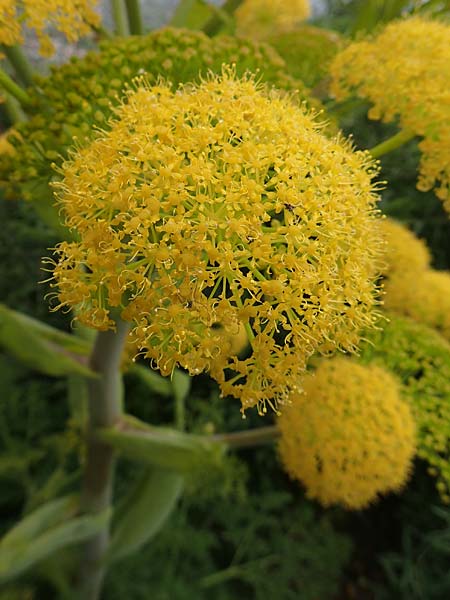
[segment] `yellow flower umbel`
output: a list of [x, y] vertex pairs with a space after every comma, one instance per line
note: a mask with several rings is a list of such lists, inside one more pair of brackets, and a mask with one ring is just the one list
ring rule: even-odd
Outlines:
[[450, 273], [446, 271], [438, 271], [430, 267], [431, 257], [427, 245], [404, 226], [390, 219], [386, 219], [381, 222], [381, 228], [387, 243], [386, 264], [383, 270], [384, 282], [384, 305], [390, 312], [403, 316], [407, 316], [438, 330], [446, 339], [450, 341]]
[[376, 366], [362, 366], [345, 357], [322, 361], [315, 373], [307, 376], [304, 382], [305, 392], [292, 400], [292, 404], [286, 407], [278, 421], [281, 434], [279, 449], [282, 462], [291, 477], [300, 481], [305, 485], [308, 496], [316, 499], [325, 506], [340, 504], [351, 509], [363, 508], [377, 499], [377, 495], [401, 488], [407, 480], [415, 450], [415, 425], [408, 405], [400, 398], [397, 382], [391, 374]]
[[281, 31], [288, 31], [309, 17], [311, 13], [309, 0], [244, 0], [235, 12], [238, 34], [256, 39], [265, 39], [273, 33]]
[[383, 322], [383, 327], [371, 332], [367, 343], [363, 345], [359, 360], [371, 363], [376, 362], [396, 375], [400, 381], [402, 397], [408, 402], [417, 426], [417, 455], [429, 463], [429, 471], [437, 480], [437, 487], [444, 503], [450, 504], [450, 357], [450, 344], [434, 330], [412, 320], [389, 314], [389, 321]]
[[422, 154], [418, 186], [423, 192], [437, 186], [436, 193], [450, 211], [450, 25], [420, 17], [411, 18], [391, 23], [374, 38], [353, 43], [336, 57], [331, 67], [331, 73], [334, 80], [331, 88], [338, 100], [342, 100], [354, 93], [369, 100], [373, 104], [368, 117], [389, 122], [398, 119], [401, 127], [423, 138], [419, 145]]
[[40, 44], [40, 53], [44, 56], [51, 56], [54, 51], [53, 44], [47, 32], [49, 25], [64, 34], [69, 42], [74, 42], [91, 31], [91, 26], [99, 26], [100, 18], [93, 8], [97, 0], [1, 0], [0, 7], [0, 43], [9, 46], [23, 43], [22, 24], [36, 31]]
[[[364, 153], [355, 152], [339, 138], [331, 140], [322, 135], [315, 119], [291, 98], [257, 85], [252, 78], [239, 79], [226, 70], [222, 77], [212, 76], [198, 85], [187, 85], [174, 92], [169, 85], [139, 85], [118, 109], [106, 132], [101, 132], [91, 144], [77, 151], [62, 167], [63, 182], [56, 185], [61, 208], [79, 241], [59, 244], [54, 272], [60, 307], [76, 307], [77, 317], [95, 329], [114, 328], [109, 309], [119, 310], [123, 318], [134, 323], [133, 335], [144, 353], [165, 376], [178, 364], [195, 374], [207, 370], [221, 384], [223, 393], [240, 398], [244, 409], [255, 405], [264, 413], [267, 405], [283, 404], [298, 384], [308, 358], [315, 352], [329, 352], [339, 348], [352, 350], [359, 341], [359, 329], [373, 324], [379, 249], [378, 213], [371, 179], [372, 167]], [[222, 328], [237, 335], [243, 323], [253, 351], [249, 358], [242, 360], [229, 354], [223, 342]]]
[[381, 221], [381, 231], [387, 243], [387, 250], [385, 258], [386, 264], [383, 274], [388, 277], [392, 277], [396, 275], [403, 275], [408, 272], [416, 274], [425, 270], [430, 266], [431, 258], [430, 253], [425, 243], [414, 235], [407, 227], [392, 219], [386, 218]]
[[410, 317], [439, 331], [446, 339], [450, 341], [450, 273], [446, 271], [438, 271], [431, 268], [422, 272], [407, 272], [403, 274], [397, 274], [385, 282], [385, 296], [384, 303], [386, 308], [396, 314]]

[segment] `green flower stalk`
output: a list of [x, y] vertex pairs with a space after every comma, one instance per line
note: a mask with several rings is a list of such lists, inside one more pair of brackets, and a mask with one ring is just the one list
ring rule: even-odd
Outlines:
[[[123, 347], [129, 330], [128, 324], [118, 319], [115, 325], [115, 331], [99, 332], [89, 362], [90, 368], [97, 373], [98, 377], [89, 382], [88, 438], [86, 462], [84, 469], [84, 478], [81, 503], [82, 510], [87, 513], [100, 513], [112, 506], [115, 453], [113, 448], [96, 437], [96, 430], [114, 426], [119, 420], [122, 414], [123, 407], [121, 374], [119, 370]], [[89, 540], [82, 549], [77, 595], [84, 600], [96, 600], [99, 596], [106, 568], [104, 562], [109, 546], [109, 525]]]

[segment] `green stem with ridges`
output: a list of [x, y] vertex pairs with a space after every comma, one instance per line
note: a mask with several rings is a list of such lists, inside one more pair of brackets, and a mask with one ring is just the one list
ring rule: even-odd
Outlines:
[[225, 15], [232, 15], [238, 7], [239, 7], [243, 0], [227, 0], [221, 8], [214, 11], [214, 13], [206, 23], [203, 28], [205, 34], [211, 37], [217, 34], [225, 23], [226, 22]]
[[125, 36], [129, 35], [128, 20], [124, 2], [123, 0], [111, 0], [111, 6], [113, 18], [115, 26], [115, 31], [116, 35], [121, 36]]
[[368, 150], [373, 158], [378, 158], [400, 147], [412, 139], [417, 135], [411, 131], [404, 129], [406, 130], [400, 130], [398, 133], [377, 145], [372, 148]]
[[144, 30], [141, 9], [139, 0], [125, 0], [126, 7], [128, 18], [129, 28], [131, 35], [142, 35], [144, 32]]
[[26, 88], [33, 85], [34, 72], [27, 58], [19, 46], [2, 46], [2, 49], [14, 69], [18, 79]]
[[[88, 439], [81, 504], [83, 512], [97, 514], [111, 507], [112, 501], [115, 464], [115, 451], [108, 443], [99, 439], [95, 432], [102, 428], [112, 427], [120, 420], [123, 413], [122, 398], [123, 393], [120, 366], [123, 349], [130, 327], [120, 319], [116, 319], [116, 331], [102, 331], [98, 333], [89, 362], [90, 368], [98, 373], [99, 377], [88, 382]], [[98, 600], [100, 595], [105, 572], [104, 559], [109, 546], [110, 536], [109, 525], [105, 529], [88, 540], [82, 550], [77, 587], [77, 597], [81, 600]]]
[[17, 99], [22, 106], [26, 106], [30, 104], [31, 100], [27, 93], [11, 79], [7, 73], [0, 68], [0, 86], [4, 88], [10, 95]]

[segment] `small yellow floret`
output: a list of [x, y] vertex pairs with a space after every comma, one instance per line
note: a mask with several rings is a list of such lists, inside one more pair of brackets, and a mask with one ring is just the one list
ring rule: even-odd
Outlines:
[[48, 32], [50, 26], [64, 34], [69, 42], [77, 41], [81, 37], [88, 34], [93, 26], [99, 26], [100, 18], [94, 9], [97, 0], [1, 0], [0, 7], [0, 43], [9, 46], [23, 43], [23, 37], [22, 24], [36, 31], [40, 44], [40, 54], [47, 57], [54, 53], [54, 47]]
[[281, 459], [289, 475], [305, 484], [308, 496], [316, 499], [325, 506], [340, 504], [351, 509], [363, 508], [377, 499], [378, 494], [399, 490], [405, 483], [411, 470], [411, 462], [415, 452], [415, 426], [408, 404], [401, 399], [396, 378], [377, 366], [362, 366], [346, 358], [340, 357], [323, 361], [315, 373], [307, 376], [304, 382], [304, 393], [292, 399], [292, 404], [284, 409], [278, 423], [281, 433], [279, 448]]
[[331, 89], [339, 101], [354, 93], [369, 100], [373, 104], [368, 117], [389, 122], [398, 119], [401, 127], [423, 138], [419, 145], [422, 154], [418, 185], [418, 189], [425, 191], [436, 187], [436, 194], [443, 201], [446, 208], [450, 211], [450, 25], [444, 22], [432, 21], [418, 16], [390, 23], [374, 38], [353, 43], [336, 56], [331, 67], [333, 81]]
[[235, 13], [238, 34], [256, 39], [267, 39], [268, 36], [280, 31], [288, 31], [309, 17], [311, 13], [309, 0], [244, 0]]

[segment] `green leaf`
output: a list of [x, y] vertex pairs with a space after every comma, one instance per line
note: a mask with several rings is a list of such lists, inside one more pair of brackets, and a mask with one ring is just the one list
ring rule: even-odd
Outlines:
[[110, 517], [110, 510], [94, 515], [86, 515], [74, 516], [78, 509], [78, 503], [75, 497], [71, 496], [49, 502], [26, 517], [8, 533], [4, 537], [0, 542], [0, 581], [4, 582], [19, 575], [61, 548], [80, 542], [96, 534], [106, 526]]
[[147, 385], [150, 390], [162, 396], [169, 397], [173, 396], [173, 390], [172, 385], [169, 379], [162, 376], [150, 368], [139, 365], [134, 365], [127, 371], [131, 374], [133, 374], [140, 378], [143, 383]]
[[78, 374], [90, 377], [96, 377], [95, 373], [70, 354], [87, 353], [90, 346], [85, 341], [78, 337], [63, 333], [40, 322], [0, 304], [0, 346], [23, 363], [47, 375], [56, 377], [71, 374]]
[[170, 469], [182, 473], [205, 467], [206, 465], [217, 464], [225, 450], [225, 445], [210, 440], [206, 437], [185, 433], [168, 428], [149, 426], [132, 417], [128, 416], [116, 428], [106, 429], [98, 431], [98, 437], [110, 444], [125, 456], [149, 465], [165, 469]]
[[124, 557], [136, 551], [150, 540], [163, 526], [174, 507], [182, 491], [183, 485], [183, 477], [175, 472], [157, 469], [146, 470], [129, 495], [124, 504], [117, 524], [113, 531], [109, 556], [109, 560], [113, 561]]
[[170, 25], [174, 27], [181, 27], [189, 29], [201, 29], [204, 24], [214, 13], [214, 7], [206, 3], [205, 0], [181, 0], [178, 5], [170, 22]]

